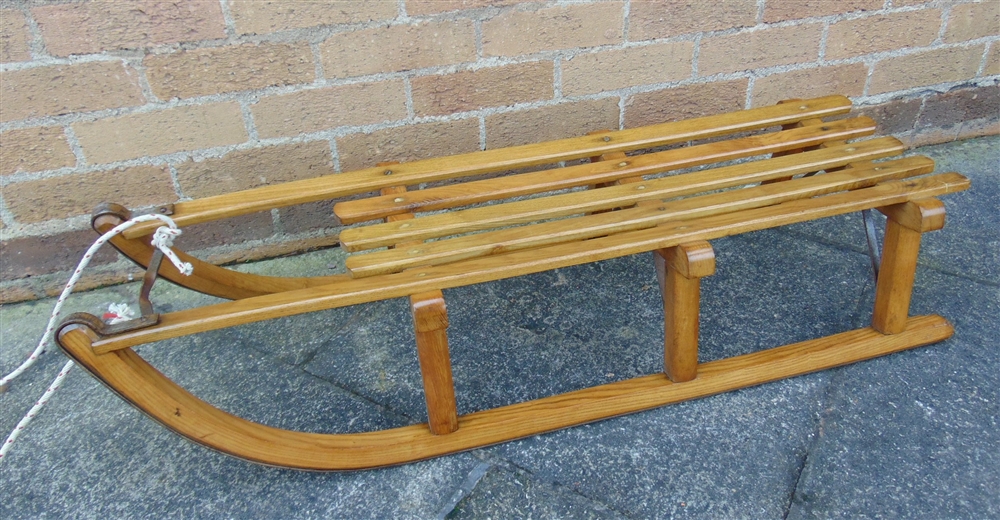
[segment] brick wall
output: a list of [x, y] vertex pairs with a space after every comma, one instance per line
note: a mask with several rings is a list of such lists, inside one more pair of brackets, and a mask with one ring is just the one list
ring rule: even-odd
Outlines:
[[[36, 297], [54, 292], [95, 235], [87, 229], [90, 211], [98, 202], [113, 201], [137, 208], [373, 165], [379, 161], [413, 159], [510, 145], [770, 104], [784, 98], [844, 93], [883, 122], [881, 130], [916, 145], [1000, 132], [1000, 3], [996, 0], [614, 0], [610, 1], [422, 0], [250, 1], [232, 0], [64, 2], [0, 0], [0, 286], [5, 302]], [[215, 262], [241, 261], [331, 244], [337, 231], [326, 204], [310, 204], [193, 228], [181, 239], [185, 247]], [[110, 283], [136, 273], [106, 251], [84, 286]]]

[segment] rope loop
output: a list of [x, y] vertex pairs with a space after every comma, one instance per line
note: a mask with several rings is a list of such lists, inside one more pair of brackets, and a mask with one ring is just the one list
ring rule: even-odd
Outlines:
[[[120, 224], [102, 235], [86, 252], [64, 288], [55, 305], [46, 328], [35, 350], [18, 368], [0, 379], [0, 389], [6, 389], [10, 382], [31, 367], [45, 351], [50, 341], [63, 305], [81, 276], [83, 270], [89, 263], [98, 249], [109, 240], [138, 223], [156, 220], [161, 221], [164, 225], [157, 228], [152, 240], [152, 245], [160, 250], [183, 275], [190, 275], [193, 271], [193, 266], [189, 263], [181, 261], [177, 254], [171, 249], [174, 239], [183, 233], [169, 216], [154, 213], [135, 217]], [[39, 400], [29, 411], [0, 447], [0, 463], [24, 429], [48, 401], [51, 396], [59, 387], [75, 363], [71, 360], [66, 363], [57, 377]], [[122, 313], [131, 312], [126, 307]]]

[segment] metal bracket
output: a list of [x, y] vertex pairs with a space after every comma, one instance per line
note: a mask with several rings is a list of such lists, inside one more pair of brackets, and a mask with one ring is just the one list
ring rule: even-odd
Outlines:
[[108, 324], [92, 314], [81, 312], [70, 315], [60, 324], [60, 329], [71, 324], [76, 324], [88, 327], [101, 336], [109, 336], [152, 326], [159, 322], [159, 314], [155, 313], [150, 297], [151, 290], [156, 280], [158, 271], [164, 257], [162, 250], [156, 249], [153, 254], [148, 267], [143, 277], [143, 283], [140, 290], [139, 303], [141, 315], [137, 318], [114, 324]]
[[874, 224], [874, 219], [869, 208], [861, 211], [862, 216], [865, 228], [867, 243], [868, 253], [871, 263], [873, 275], [876, 282], [878, 278], [881, 256], [880, 247]]

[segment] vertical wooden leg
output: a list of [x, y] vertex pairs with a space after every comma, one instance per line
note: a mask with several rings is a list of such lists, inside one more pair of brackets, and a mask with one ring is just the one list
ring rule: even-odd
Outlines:
[[447, 434], [458, 430], [457, 408], [453, 383], [447, 336], [448, 319], [445, 303], [442, 292], [438, 290], [411, 296], [410, 300], [416, 334], [416, 341], [420, 367], [423, 379], [425, 395], [431, 432], [437, 435]]
[[663, 299], [665, 318], [665, 374], [674, 382], [690, 381], [697, 376], [700, 296], [700, 278], [711, 275], [715, 272], [715, 258], [713, 249], [708, 242], [700, 241], [654, 251], [655, 265]]
[[887, 216], [883, 252], [876, 289], [872, 327], [885, 334], [896, 334], [904, 331], [908, 315], [922, 233], [942, 228], [945, 220], [945, 211], [943, 203], [936, 199], [924, 199], [878, 209]]

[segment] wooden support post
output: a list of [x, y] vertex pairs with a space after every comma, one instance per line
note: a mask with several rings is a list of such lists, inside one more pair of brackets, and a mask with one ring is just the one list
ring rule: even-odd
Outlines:
[[705, 241], [699, 241], [654, 251], [654, 259], [664, 305], [665, 321], [665, 372], [671, 381], [676, 383], [693, 380], [697, 375], [700, 295], [700, 278], [715, 274], [715, 256], [711, 245]]
[[[409, 296], [414, 325], [417, 351], [423, 382], [428, 415], [429, 430], [436, 435], [452, 433], [458, 429], [457, 406], [452, 375], [447, 333], [448, 322], [446, 306], [443, 293], [439, 290]], [[405, 186], [393, 186], [380, 189], [381, 195], [403, 194], [407, 191]], [[412, 212], [385, 217], [386, 223], [412, 219], [416, 216]], [[406, 247], [422, 243], [422, 241], [410, 241], [397, 244], [389, 247]], [[380, 167], [397, 165], [399, 161], [378, 162]]]
[[908, 316], [922, 233], [943, 228], [945, 220], [945, 209], [943, 203], [937, 199], [925, 199], [879, 208], [887, 217], [883, 251], [876, 290], [872, 327], [884, 334], [897, 334], [904, 331]]
[[442, 292], [438, 290], [410, 296], [410, 301], [416, 334], [416, 341], [420, 367], [422, 375], [428, 414], [428, 422], [431, 432], [437, 435], [447, 434], [458, 430], [457, 407], [453, 383], [447, 336], [448, 321], [446, 307]]

